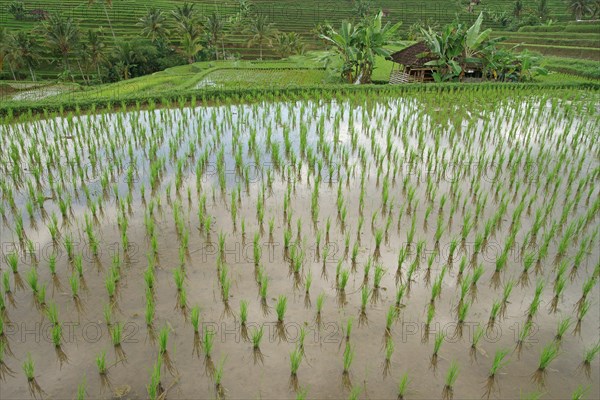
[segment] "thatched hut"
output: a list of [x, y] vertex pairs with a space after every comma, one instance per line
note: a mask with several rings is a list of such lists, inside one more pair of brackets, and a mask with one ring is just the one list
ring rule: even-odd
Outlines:
[[[434, 82], [433, 73], [437, 71], [438, 67], [429, 65], [427, 63], [436, 59], [424, 42], [419, 42], [404, 49], [391, 54], [389, 58], [394, 64], [391, 71], [390, 80], [390, 84], [417, 82]], [[463, 70], [458, 78], [460, 81], [467, 82], [480, 81], [483, 77], [483, 73], [481, 64], [467, 63], [462, 63]]]
[[437, 67], [425, 65], [426, 63], [435, 59], [430, 53], [430, 50], [424, 42], [419, 42], [390, 55], [390, 60], [394, 63], [390, 77], [390, 83], [426, 82], [434, 80], [433, 73]]

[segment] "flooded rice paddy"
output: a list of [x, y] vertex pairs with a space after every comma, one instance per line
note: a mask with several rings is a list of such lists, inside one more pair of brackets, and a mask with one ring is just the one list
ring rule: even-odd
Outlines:
[[2, 279], [1, 398], [195, 398], [481, 398], [569, 398], [578, 390], [587, 398], [600, 398], [598, 354], [600, 248], [598, 239], [600, 159], [596, 97], [563, 101], [541, 94], [526, 98], [503, 95], [489, 103], [489, 92], [451, 95], [426, 94], [396, 98], [361, 98], [350, 101], [307, 101], [146, 110], [57, 118], [0, 126]]

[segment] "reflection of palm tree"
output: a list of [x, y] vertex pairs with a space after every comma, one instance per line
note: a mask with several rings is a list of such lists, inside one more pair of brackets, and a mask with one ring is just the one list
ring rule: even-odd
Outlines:
[[585, 14], [593, 12], [591, 4], [589, 0], [569, 0], [568, 8], [577, 20], [581, 20]]
[[164, 12], [153, 7], [148, 12], [145, 16], [139, 19], [137, 26], [142, 27], [142, 35], [148, 37], [152, 42], [156, 42], [162, 40], [168, 36], [169, 32], [168, 28], [166, 26], [166, 17]]
[[108, 14], [106, 6], [108, 5], [108, 6], [112, 8], [112, 0], [88, 0], [88, 5], [92, 5], [96, 3], [96, 2], [100, 2], [101, 3], [110, 29], [114, 40], [116, 43], [116, 38], [112, 25], [111, 21]]
[[272, 46], [272, 42], [276, 31], [273, 23], [269, 23], [267, 15], [258, 14], [246, 29], [246, 33], [251, 36], [247, 44], [249, 48], [255, 44], [259, 46], [259, 56], [261, 60], [263, 57], [263, 45]]
[[42, 34], [44, 35], [49, 46], [54, 53], [62, 59], [63, 68], [67, 71], [69, 70], [69, 62], [68, 58], [71, 52], [78, 46], [80, 33], [78, 28], [72, 18], [63, 19], [60, 15], [55, 14], [43, 23], [41, 27]]

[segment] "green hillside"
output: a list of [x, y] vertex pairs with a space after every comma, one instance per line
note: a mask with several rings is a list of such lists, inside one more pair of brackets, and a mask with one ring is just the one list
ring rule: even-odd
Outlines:
[[[293, 31], [302, 34], [310, 49], [316, 47], [318, 43], [311, 31], [318, 23], [325, 21], [335, 23], [354, 17], [353, 0], [322, 1], [314, 0], [299, 1], [295, 0], [257, 0], [252, 2], [260, 12], [268, 15], [279, 31]], [[389, 21], [402, 21], [404, 31], [408, 30], [412, 24], [422, 21], [436, 22], [442, 24], [450, 22], [457, 14], [461, 20], [472, 22], [478, 13], [482, 11], [498, 12], [512, 10], [514, 0], [486, 0], [471, 14], [456, 2], [445, 0], [430, 0], [426, 2], [414, 0], [373, 0], [373, 7], [383, 9]], [[155, 7], [168, 11], [172, 10], [179, 2], [163, 0], [114, 0], [111, 7], [106, 8], [117, 38], [131, 38], [139, 36], [139, 29], [136, 25], [137, 20], [144, 15], [150, 7]], [[90, 6], [86, 0], [45, 0], [28, 0], [24, 2], [27, 9], [42, 9], [51, 13], [58, 12], [64, 15], [73, 17], [83, 29], [103, 27], [108, 33], [109, 27], [103, 7], [98, 2]], [[217, 9], [223, 15], [234, 15], [238, 8], [238, 2], [230, 0], [216, 2], [211, 0], [189, 0], [190, 3], [196, 3], [200, 13], [205, 15]], [[248, 49], [246, 45], [247, 36], [238, 32], [230, 32], [225, 45], [231, 50], [248, 57], [256, 57], [257, 49]], [[548, 4], [551, 18], [558, 21], [573, 19], [568, 13], [562, 0], [550, 0]], [[10, 29], [31, 29], [37, 24], [32, 21], [18, 21], [6, 12], [1, 12], [2, 25]], [[0, 9], [5, 10], [12, 0], [0, 0]], [[501, 25], [488, 19], [486, 25], [500, 30]]]

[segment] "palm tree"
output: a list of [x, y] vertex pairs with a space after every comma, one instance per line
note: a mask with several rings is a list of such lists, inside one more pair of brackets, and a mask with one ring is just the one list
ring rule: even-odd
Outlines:
[[215, 49], [215, 57], [218, 61], [218, 51], [217, 49], [220, 41], [222, 49], [223, 59], [225, 56], [224, 43], [224, 36], [225, 24], [226, 20], [222, 17], [218, 13], [213, 11], [210, 15], [206, 17], [204, 26], [208, 37], [208, 41], [209, 45]]
[[514, 17], [519, 18], [523, 10], [523, 5], [521, 0], [516, 0], [514, 5], [513, 8], [513, 13]]
[[577, 20], [581, 20], [584, 15], [588, 13], [594, 13], [590, 0], [569, 0], [568, 4], [568, 8], [576, 19]]
[[195, 57], [203, 48], [200, 42], [200, 37], [195, 37], [188, 33], [184, 33], [181, 44], [182, 49], [182, 53], [186, 56], [189, 64], [191, 64], [195, 61]]
[[180, 36], [184, 39], [187, 34], [188, 39], [193, 39], [194, 41], [200, 37], [201, 33], [201, 28], [196, 10], [194, 8], [194, 4], [186, 3], [180, 6], [177, 6], [175, 10], [172, 11], [172, 15], [175, 20], [175, 28]]
[[[25, 65], [29, 70], [32, 80], [36, 82], [36, 77], [33, 68], [39, 62], [40, 54], [39, 47], [35, 39], [34, 35], [29, 34], [24, 31], [19, 31], [9, 36], [8, 41], [8, 45], [11, 50], [11, 55], [18, 65]], [[15, 77], [13, 70], [13, 78]]]
[[156, 51], [152, 45], [139, 41], [122, 41], [118, 42], [113, 52], [111, 60], [113, 61], [119, 76], [126, 80], [131, 77], [131, 71], [133, 68], [146, 63], [149, 61], [149, 56], [152, 56]]
[[3, 69], [3, 64], [6, 52], [7, 52], [8, 30], [4, 27], [0, 27], [0, 74]]
[[304, 45], [301, 38], [299, 34], [295, 32], [290, 32], [286, 33], [281, 33], [276, 36], [275, 41], [275, 46], [280, 57], [284, 58], [294, 54], [300, 54], [304, 52]]
[[142, 35], [150, 39], [153, 43], [164, 40], [169, 35], [169, 31], [166, 25], [166, 14], [161, 10], [151, 7], [145, 16], [139, 19], [137, 26], [142, 27]]
[[62, 59], [62, 66], [66, 71], [70, 70], [69, 63], [69, 55], [79, 46], [80, 30], [71, 17], [64, 19], [59, 14], [55, 14], [41, 24], [41, 31], [44, 36], [51, 51], [60, 59]]
[[90, 6], [96, 3], [96, 2], [100, 2], [101, 3], [110, 29], [114, 40], [116, 43], [116, 38], [112, 25], [111, 21], [108, 14], [106, 6], [112, 8], [112, 0], [88, 0], [88, 6]]
[[247, 46], [250, 47], [256, 44], [259, 46], [259, 56], [262, 61], [263, 55], [263, 45], [265, 44], [270, 47], [272, 46], [273, 39], [277, 31], [276, 30], [273, 23], [270, 23], [267, 16], [259, 13], [246, 29], [247, 34], [252, 35], [248, 41]]
[[106, 45], [98, 31], [92, 30], [90, 29], [87, 34], [86, 59], [90, 66], [97, 71], [98, 78], [102, 83], [102, 75], [100, 70], [100, 66], [105, 62], [107, 58], [106, 49]]

